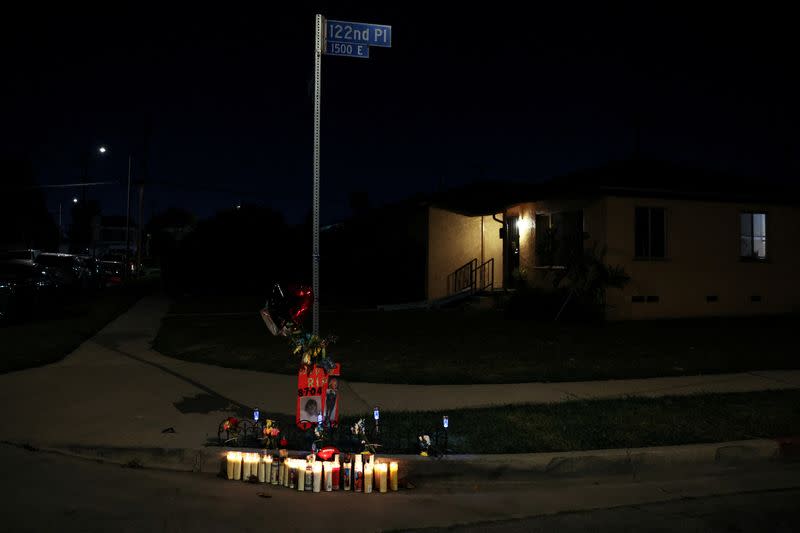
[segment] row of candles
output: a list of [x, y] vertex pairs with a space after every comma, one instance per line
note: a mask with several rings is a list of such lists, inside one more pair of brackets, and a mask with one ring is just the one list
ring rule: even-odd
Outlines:
[[327, 492], [340, 490], [369, 493], [376, 491], [385, 494], [388, 490], [397, 491], [399, 470], [397, 462], [375, 463], [373, 454], [365, 455], [366, 461], [358, 453], [352, 463], [348, 461], [341, 463], [337, 453], [333, 461], [316, 461], [313, 455], [306, 459], [285, 458], [281, 460], [274, 460], [272, 455], [262, 455], [255, 453], [228, 451], [227, 456], [227, 479], [249, 481], [255, 476], [259, 482], [282, 486], [300, 491]]

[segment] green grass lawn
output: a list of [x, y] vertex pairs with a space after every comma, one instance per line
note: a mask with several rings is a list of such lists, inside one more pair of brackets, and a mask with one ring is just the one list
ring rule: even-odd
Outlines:
[[[506, 319], [501, 311], [418, 310], [391, 312], [370, 311], [321, 313], [321, 333], [338, 335], [340, 341], [332, 348], [333, 358], [343, 364], [343, 375], [350, 381], [429, 384], [496, 383], [587, 380], [719, 373], [766, 369], [800, 368], [800, 358], [796, 358], [796, 332], [800, 323], [799, 316], [622, 322], [586, 325]], [[221, 299], [185, 298], [175, 303], [170, 312], [182, 315], [165, 317], [154, 345], [163, 354], [187, 360], [236, 368], [285, 373], [296, 373], [298, 362], [290, 353], [285, 339], [270, 336], [257, 311], [262, 302], [246, 297]], [[243, 313], [239, 315], [206, 314], [211, 313]]]
[[0, 327], [0, 373], [4, 373], [47, 364], [59, 361], [112, 320], [125, 311], [148, 291], [152, 285], [144, 282], [134, 282], [125, 286], [105, 289], [83, 298], [76, 299], [62, 309], [52, 318], [33, 320]]
[[[556, 404], [517, 405], [476, 409], [462, 409], [445, 413], [381, 412], [381, 438], [374, 441], [384, 444], [384, 451], [396, 453], [417, 453], [417, 435], [428, 434], [443, 446], [442, 414], [449, 416], [448, 447], [452, 453], [514, 453], [623, 448], [715, 442], [761, 438], [774, 438], [800, 435], [800, 391], [765, 391], [765, 392], [718, 394], [656, 398], [630, 398], [615, 400], [578, 401]], [[278, 417], [290, 438], [290, 446], [302, 449], [309, 447], [308, 438], [294, 428], [294, 418]], [[345, 417], [341, 422], [342, 432], [338, 443], [350, 449], [347, 429], [356, 421], [354, 417]], [[364, 414], [369, 428], [373, 427], [371, 414]]]

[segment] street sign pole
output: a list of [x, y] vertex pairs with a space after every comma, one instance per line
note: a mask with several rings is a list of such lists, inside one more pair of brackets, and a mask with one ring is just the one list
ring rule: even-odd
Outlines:
[[313, 296], [313, 335], [319, 335], [319, 287], [320, 233], [320, 135], [321, 109], [321, 87], [324, 20], [322, 14], [316, 14], [315, 52], [314, 95], [313, 172], [313, 209], [312, 222], [313, 244], [312, 258]]
[[314, 96], [313, 177], [312, 229], [313, 239], [312, 261], [313, 319], [313, 335], [319, 335], [319, 307], [320, 217], [320, 143], [322, 54], [359, 58], [369, 58], [369, 46], [390, 48], [392, 39], [392, 26], [343, 21], [327, 20], [320, 14], [316, 14], [315, 48]]

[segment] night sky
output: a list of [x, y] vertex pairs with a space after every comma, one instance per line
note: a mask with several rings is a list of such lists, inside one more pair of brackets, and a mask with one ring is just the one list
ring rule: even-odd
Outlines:
[[[30, 157], [40, 184], [79, 182], [81, 153], [106, 143], [112, 152], [90, 160], [91, 179], [125, 181], [128, 152], [135, 152], [137, 177], [143, 177], [143, 153], [147, 153], [146, 215], [179, 205], [203, 217], [241, 202], [270, 206], [283, 212], [289, 222], [301, 222], [310, 210], [314, 12], [333, 18], [393, 25], [393, 48], [372, 48], [370, 60], [324, 57], [322, 155], [323, 223], [347, 217], [350, 192], [367, 192], [372, 206], [481, 179], [534, 181], [632, 156], [638, 124], [641, 155], [727, 172], [789, 180], [800, 170], [797, 35], [789, 13], [732, 11], [729, 4], [701, 11], [664, 4], [662, 8], [599, 8], [575, 3], [560, 11], [526, 11], [496, 3], [455, 11], [408, 3], [364, 9], [341, 3], [292, 11], [251, 7], [175, 10], [130, 7], [120, 12], [112, 4], [60, 13], [41, 7], [38, 13], [3, 14], [2, 154]], [[101, 201], [104, 214], [124, 214], [125, 186], [93, 188], [88, 195]], [[75, 190], [48, 190], [48, 206], [54, 212], [79, 192]]]

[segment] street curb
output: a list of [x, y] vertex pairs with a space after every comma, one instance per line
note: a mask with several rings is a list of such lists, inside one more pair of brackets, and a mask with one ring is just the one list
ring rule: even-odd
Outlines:
[[[399, 461], [402, 475], [418, 481], [483, 479], [497, 480], [536, 476], [562, 476], [596, 474], [633, 474], [656, 471], [663, 471], [682, 466], [729, 466], [800, 458], [800, 438], [782, 438], [640, 448], [515, 454], [467, 455], [452, 455], [440, 458], [424, 457], [417, 455], [381, 455], [379, 459]], [[35, 446], [31, 443], [5, 442], [28, 449], [135, 468], [146, 468], [212, 474], [223, 474], [226, 448], [207, 447], [190, 449], [60, 445]], [[309, 452], [289, 452], [293, 456], [302, 456]]]

